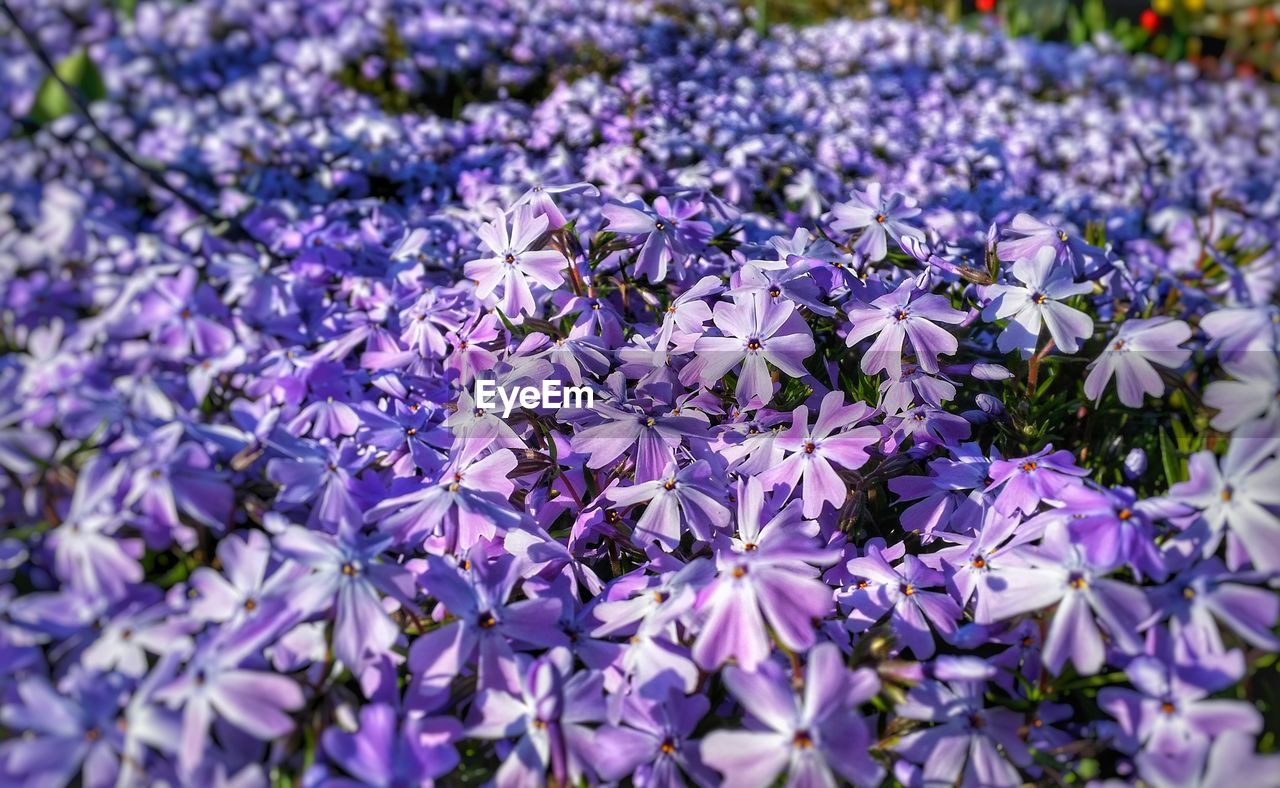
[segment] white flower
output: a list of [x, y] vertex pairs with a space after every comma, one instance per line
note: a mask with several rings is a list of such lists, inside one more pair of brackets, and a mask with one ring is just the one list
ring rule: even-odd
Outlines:
[[1093, 321], [1087, 314], [1059, 302], [1063, 299], [1092, 291], [1091, 283], [1074, 283], [1069, 266], [1058, 265], [1055, 250], [1051, 247], [1042, 247], [1033, 258], [1018, 259], [1012, 266], [1012, 274], [1022, 285], [991, 285], [989, 291], [995, 296], [983, 313], [984, 320], [1006, 319], [1010, 321], [997, 339], [998, 346], [1004, 353], [1018, 348], [1026, 359], [1035, 351], [1042, 323], [1046, 325], [1056, 346], [1066, 353], [1076, 353], [1082, 341], [1093, 334]]

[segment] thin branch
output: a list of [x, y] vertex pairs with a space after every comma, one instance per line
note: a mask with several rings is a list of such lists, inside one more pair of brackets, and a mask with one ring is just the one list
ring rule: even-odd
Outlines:
[[169, 194], [211, 223], [216, 228], [225, 228], [225, 235], [229, 240], [261, 243], [237, 220], [222, 217], [202, 204], [198, 199], [170, 183], [164, 173], [141, 163], [102, 128], [90, 112], [84, 97], [78, 89], [68, 84], [58, 72], [55, 64], [39, 42], [22, 24], [6, 0], [0, 0], [0, 9], [50, 76], [61, 88], [71, 100], [76, 109], [107, 148], [122, 161], [142, 174], [152, 185]]

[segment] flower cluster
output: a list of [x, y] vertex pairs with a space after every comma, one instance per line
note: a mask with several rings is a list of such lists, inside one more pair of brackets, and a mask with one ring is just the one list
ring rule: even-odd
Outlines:
[[[1116, 54], [880, 19], [758, 33], [734, 3], [364, 0], [139, 2], [133, 11], [30, 0], [5, 4], [55, 58], [83, 50], [99, 65], [108, 98], [80, 114], [37, 120], [41, 66], [16, 35], [0, 39], [0, 99], [20, 121], [0, 120], [0, 565], [0, 727], [0, 782], [7, 784], [493, 784], [1002, 785], [1115, 778], [1168, 786], [1268, 780], [1278, 765], [1257, 743], [1276, 722], [1280, 557], [1280, 177], [1280, 92]], [[593, 406], [482, 408], [476, 381], [510, 387], [551, 380], [591, 390]], [[101, 144], [106, 134], [139, 156], [129, 163]]]

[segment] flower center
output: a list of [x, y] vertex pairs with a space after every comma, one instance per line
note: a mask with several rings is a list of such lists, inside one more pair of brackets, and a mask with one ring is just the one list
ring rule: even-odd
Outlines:
[[746, 575], [748, 571], [745, 565], [737, 565], [733, 570], [732, 574], [735, 579], [740, 579]]
[[747, 345], [747, 349], [751, 351], [757, 351], [761, 349], [762, 345], [758, 339], [753, 338], [748, 341]]
[[668, 738], [661, 743], [660, 749], [663, 754], [670, 755], [676, 751], [676, 747], [672, 739]]
[[359, 574], [359, 570], [352, 562], [344, 562], [341, 568], [342, 574], [349, 577], [353, 577]]
[[1037, 461], [1027, 461], [1022, 464], [1021, 469], [1025, 472], [1031, 472], [1037, 469], [1038, 465]]
[[1132, 518], [1133, 514], [1132, 510], [1128, 508], [1122, 508], [1117, 514], [1117, 518], [1122, 521], [1126, 521]]
[[801, 749], [809, 749], [813, 747], [813, 741], [808, 731], [804, 730], [800, 730], [795, 733], [793, 740], [794, 747]]
[[973, 558], [971, 564], [972, 566], [979, 569], [984, 568], [986, 564], [985, 559], [980, 556]]
[[902, 322], [908, 319], [908, 312], [904, 309], [899, 309], [894, 313], [894, 317], [898, 322]]
[[496, 620], [493, 614], [488, 611], [484, 611], [478, 618], [478, 626], [483, 629], [488, 629], [496, 625]]
[[804, 444], [804, 452], [807, 454], [813, 454], [816, 448], [814, 442], [809, 441]]

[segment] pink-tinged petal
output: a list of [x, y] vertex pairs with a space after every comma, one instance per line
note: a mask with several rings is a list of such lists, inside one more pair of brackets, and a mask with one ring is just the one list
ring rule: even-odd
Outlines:
[[724, 671], [723, 678], [726, 686], [747, 712], [754, 718], [778, 733], [787, 734], [795, 730], [797, 721], [796, 699], [785, 677], [776, 665], [771, 664], [766, 669], [755, 671], [742, 667], [729, 667]]
[[1102, 667], [1105, 656], [1105, 649], [1101, 636], [1092, 618], [1090, 608], [1080, 592], [1069, 592], [1063, 597], [1055, 614], [1043, 648], [1043, 659], [1045, 664], [1054, 675], [1060, 673], [1069, 657], [1077, 670], [1082, 675], [1093, 675]]
[[487, 299], [493, 292], [501, 281], [504, 264], [502, 258], [484, 258], [468, 262], [464, 266], [464, 273], [467, 278], [477, 282], [476, 296], [481, 299]]
[[815, 578], [798, 574], [788, 569], [762, 569], [756, 570], [758, 576], [755, 580], [764, 614], [774, 632], [782, 643], [793, 651], [805, 651], [815, 643], [815, 629], [812, 621], [826, 618], [835, 608], [831, 588]]
[[1119, 398], [1123, 404], [1134, 409], [1142, 406], [1145, 393], [1157, 397], [1163, 390], [1163, 384], [1159, 374], [1151, 364], [1134, 352], [1127, 352], [1119, 359], [1116, 373]]
[[986, 601], [985, 608], [992, 618], [976, 621], [980, 624], [989, 624], [1025, 613], [1046, 608], [1061, 599], [1066, 591], [1064, 578], [1054, 573], [1048, 573], [1042, 568], [1006, 566], [995, 576], [990, 578], [984, 594]]
[[1093, 334], [1093, 321], [1087, 314], [1056, 302], [1049, 302], [1043, 305], [1043, 314], [1045, 322], [1056, 345], [1066, 353], [1078, 352], [1080, 339], [1087, 340]]
[[506, 692], [494, 690], [483, 690], [476, 695], [472, 710], [473, 718], [466, 731], [467, 736], [484, 739], [496, 739], [519, 735], [525, 728], [527, 715], [531, 712], [522, 700]]
[[527, 250], [548, 229], [549, 219], [546, 215], [534, 215], [529, 205], [522, 205], [515, 211], [512, 226], [511, 245], [514, 250], [521, 251]]
[[605, 780], [619, 780], [631, 774], [639, 766], [653, 761], [662, 743], [653, 734], [632, 728], [616, 727], [603, 727], [596, 730], [594, 735], [593, 760], [598, 776]]
[[747, 583], [738, 583], [722, 579], [704, 603], [708, 613], [692, 651], [693, 659], [706, 670], [714, 670], [732, 657], [745, 669], [753, 670], [768, 657], [771, 647], [755, 597]]
[[431, 695], [447, 690], [452, 681], [470, 661], [475, 650], [476, 640], [458, 620], [429, 631], [415, 639], [409, 651], [408, 663], [414, 677], [414, 687], [424, 694]]
[[668, 494], [659, 494], [649, 501], [644, 512], [637, 522], [632, 537], [634, 542], [639, 546], [646, 547], [655, 541], [668, 550], [675, 549], [679, 544], [681, 536], [681, 518], [678, 508], [676, 496]]
[[887, 326], [892, 319], [885, 310], [874, 307], [853, 307], [849, 312], [851, 327], [846, 338], [846, 345], [852, 346], [880, 331]]
[[901, 362], [902, 346], [906, 333], [900, 322], [895, 321], [885, 325], [863, 357], [861, 365], [862, 371], [870, 375], [884, 370], [892, 380], [901, 378]]
[[702, 761], [725, 776], [725, 785], [739, 786], [743, 788], [764, 788], [772, 783], [786, 766], [790, 756], [790, 743], [777, 734], [745, 731], [720, 731], [711, 732], [702, 742], [700, 750]]
[[1263, 719], [1258, 710], [1246, 702], [1224, 699], [1209, 699], [1195, 702], [1187, 707], [1183, 712], [1190, 724], [1201, 733], [1211, 738], [1218, 736], [1229, 731], [1257, 734], [1261, 732], [1263, 727]]
[[364, 667], [366, 661], [381, 655], [388, 651], [398, 635], [399, 629], [384, 610], [376, 593], [367, 582], [344, 582], [340, 587], [333, 638], [336, 656], [351, 670], [356, 671]]
[[1104, 352], [1094, 362], [1084, 383], [1084, 394], [1091, 400], [1095, 402], [1099, 401], [1115, 371], [1117, 363], [1117, 353], [1109, 350]]
[[764, 349], [765, 358], [787, 374], [797, 377], [802, 377], [807, 374], [802, 362], [814, 353], [815, 347], [813, 338], [806, 333], [771, 337], [765, 344]]
[[744, 407], [761, 406], [769, 402], [773, 394], [773, 382], [764, 358], [759, 352], [747, 353], [735, 390], [735, 396], [739, 404]]
[[807, 518], [817, 518], [822, 511], [824, 503], [829, 503], [838, 508], [843, 505], [848, 494], [847, 485], [827, 460], [815, 454], [799, 455], [809, 459], [804, 466], [802, 482], [803, 514]]
[[568, 262], [560, 252], [551, 250], [525, 252], [520, 255], [519, 262], [520, 268], [537, 283], [549, 289], [554, 289], [563, 284], [564, 279], [561, 272], [567, 267]]
[[633, 235], [653, 232], [656, 219], [641, 211], [621, 205], [611, 203], [604, 206], [601, 210], [602, 215], [609, 220], [608, 231], [626, 235]]
[[938, 372], [937, 359], [939, 355], [953, 355], [958, 347], [958, 342], [954, 335], [931, 322], [919, 319], [908, 319], [905, 323], [905, 329], [921, 369], [931, 374]]
[[216, 686], [211, 695], [212, 705], [219, 715], [238, 728], [261, 740], [270, 740], [285, 735], [293, 729], [294, 721], [284, 712], [298, 710], [304, 705], [305, 699], [297, 683], [283, 676], [253, 671], [233, 670], [218, 674]]
[[478, 237], [499, 257], [507, 253], [510, 246], [508, 238], [506, 217], [502, 216], [495, 221], [482, 224], [477, 233]]
[[181, 733], [178, 749], [178, 762], [180, 771], [189, 774], [195, 771], [204, 757], [205, 751], [209, 743], [208, 731], [212, 721], [213, 714], [208, 701], [201, 694], [188, 698], [183, 708]]
[[869, 457], [867, 449], [881, 443], [883, 435], [877, 427], [861, 427], [823, 439], [821, 449], [823, 457], [847, 469], [855, 470], [863, 466]]
[[948, 298], [938, 295], [929, 294], [918, 297], [910, 303], [909, 310], [913, 317], [920, 318], [937, 323], [958, 324], [964, 321], [966, 313], [952, 307]]

